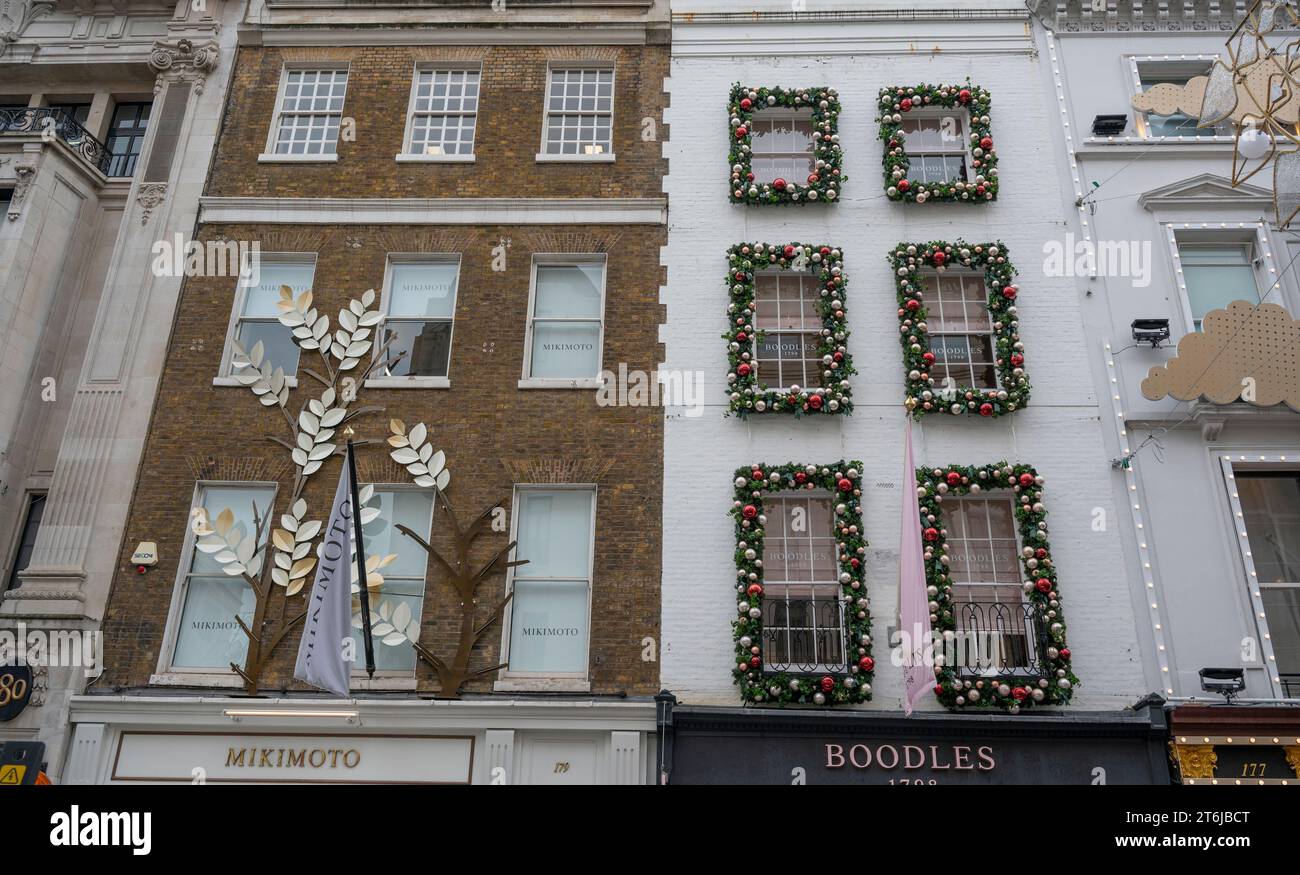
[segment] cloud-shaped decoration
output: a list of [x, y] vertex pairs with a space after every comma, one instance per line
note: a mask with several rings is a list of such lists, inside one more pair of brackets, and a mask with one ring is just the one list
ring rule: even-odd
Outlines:
[[[1293, 125], [1300, 121], [1300, 66], [1300, 57], [1288, 61], [1276, 57], [1261, 59], [1233, 70], [1218, 63], [1211, 76], [1225, 81], [1214, 92], [1222, 91], [1235, 78], [1235, 100], [1221, 96], [1211, 101], [1211, 108], [1205, 108], [1206, 123], [1215, 123], [1229, 118], [1240, 125], [1248, 116], [1259, 122], [1266, 117], [1280, 124]], [[1136, 110], [1164, 116], [1180, 113], [1192, 118], [1202, 118], [1209, 76], [1197, 76], [1188, 80], [1186, 84], [1159, 83], [1133, 97], [1132, 104]]]
[[1233, 301], [1227, 308], [1212, 311], [1203, 319], [1201, 332], [1187, 334], [1179, 342], [1177, 355], [1161, 366], [1152, 367], [1141, 385], [1142, 394], [1152, 401], [1168, 396], [1187, 402], [1202, 397], [1216, 404], [1228, 404], [1241, 399], [1246, 388], [1245, 400], [1257, 406], [1267, 407], [1283, 403], [1300, 412], [1300, 321], [1294, 320], [1283, 307], [1271, 303], [1253, 304], [1248, 301]]

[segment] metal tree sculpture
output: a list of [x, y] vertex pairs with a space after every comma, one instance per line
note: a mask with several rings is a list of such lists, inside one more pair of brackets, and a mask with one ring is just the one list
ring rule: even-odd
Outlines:
[[[399, 524], [397, 530], [416, 541], [446, 572], [448, 583], [460, 600], [459, 629], [455, 654], [445, 660], [417, 641], [411, 642], [419, 657], [431, 665], [439, 680], [438, 698], [459, 698], [464, 685], [472, 679], [509, 667], [507, 662], [471, 671], [469, 665], [475, 647], [492, 626], [501, 618], [513, 595], [508, 593], [480, 622], [478, 588], [490, 574], [526, 564], [528, 560], [505, 560], [518, 543], [512, 540], [492, 555], [488, 561], [475, 568], [469, 556], [475, 541], [490, 529], [493, 511], [504, 503], [497, 502], [487, 507], [466, 527], [461, 526], [443, 488], [445, 482], [434, 484], [427, 482], [428, 475], [420, 470], [431, 460], [429, 454], [411, 448], [417, 436], [422, 441], [426, 431], [423, 424], [417, 424], [408, 434], [403, 423], [394, 419], [390, 424], [392, 435], [388, 441], [395, 449], [390, 453], [396, 461], [406, 465], [419, 485], [437, 485], [437, 497], [444, 509], [454, 537], [454, 557], [450, 562], [435, 548], [406, 526]], [[442, 452], [433, 461], [441, 462]]]
[[[247, 351], [235, 340], [233, 364], [236, 380], [253, 391], [263, 405], [280, 409], [290, 437], [264, 436], [288, 450], [297, 469], [287, 511], [280, 516], [280, 527], [270, 532], [270, 545], [265, 541], [271, 510], [253, 507], [253, 533], [245, 533], [230, 507], [224, 509], [210, 522], [204, 509], [195, 509], [196, 547], [220, 564], [225, 574], [243, 578], [255, 596], [251, 623], [236, 614], [236, 621], [248, 640], [244, 665], [230, 664], [243, 681], [247, 695], [256, 695], [262, 674], [282, 640], [306, 617], [305, 608], [298, 607], [290, 614], [290, 600], [301, 594], [316, 563], [315, 546], [323, 521], [306, 519], [307, 503], [301, 496], [309, 477], [334, 455], [343, 455], [333, 436], [355, 418], [384, 408], [377, 407], [347, 408], [371, 371], [386, 360], [390, 365], [406, 353], [387, 359], [388, 341], [375, 352], [373, 329], [383, 321], [383, 313], [374, 307], [376, 293], [370, 289], [338, 312], [338, 329], [331, 334], [329, 318], [313, 309], [310, 289], [295, 298], [289, 286], [281, 286], [278, 322], [292, 329], [293, 340], [301, 350], [319, 352], [323, 373], [304, 367], [298, 370], [325, 386], [319, 397], [308, 400], [294, 417], [289, 411], [289, 384], [283, 369], [266, 360], [261, 341]], [[381, 642], [392, 647], [418, 636], [419, 618], [404, 620], [400, 629], [390, 621], [394, 612], [376, 598], [375, 609], [390, 620]], [[391, 555], [368, 558], [366, 586], [378, 597], [384, 584], [380, 569], [396, 558]], [[367, 506], [374, 494], [373, 486], [360, 491], [362, 526], [378, 517], [380, 509]], [[445, 485], [449, 475], [438, 465], [435, 470], [425, 469], [426, 485]], [[277, 618], [271, 605], [276, 588], [284, 590]], [[274, 550], [273, 562], [266, 567], [263, 559], [269, 546]], [[353, 592], [361, 586], [354, 569]]]

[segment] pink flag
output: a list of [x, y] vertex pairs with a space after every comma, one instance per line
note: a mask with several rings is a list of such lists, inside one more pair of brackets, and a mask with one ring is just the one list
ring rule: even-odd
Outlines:
[[934, 684], [932, 634], [923, 555], [919, 505], [912, 442], [912, 418], [909, 410], [905, 418], [904, 465], [898, 597], [900, 644], [905, 685], [904, 710], [909, 717], [916, 703]]

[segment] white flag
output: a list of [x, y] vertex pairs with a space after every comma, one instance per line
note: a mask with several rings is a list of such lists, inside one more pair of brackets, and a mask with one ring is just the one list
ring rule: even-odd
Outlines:
[[308, 605], [294, 674], [294, 678], [343, 697], [348, 697], [352, 662], [345, 658], [345, 642], [351, 640], [351, 535], [353, 528], [349, 466], [344, 463], [323, 542], [317, 553], [318, 561]]

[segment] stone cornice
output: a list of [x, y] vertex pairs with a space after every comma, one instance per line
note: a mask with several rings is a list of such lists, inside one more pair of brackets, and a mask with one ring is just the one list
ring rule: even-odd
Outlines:
[[200, 221], [206, 223], [273, 224], [359, 224], [478, 225], [518, 224], [667, 224], [667, 201], [662, 198], [306, 198], [202, 197], [200, 204]]
[[1105, 0], [1102, 11], [1094, 11], [1092, 0], [1029, 0], [1029, 5], [1040, 20], [1061, 35], [1120, 33], [1166, 33], [1181, 34], [1214, 33], [1225, 34], [1233, 30], [1249, 8], [1253, 0]]

